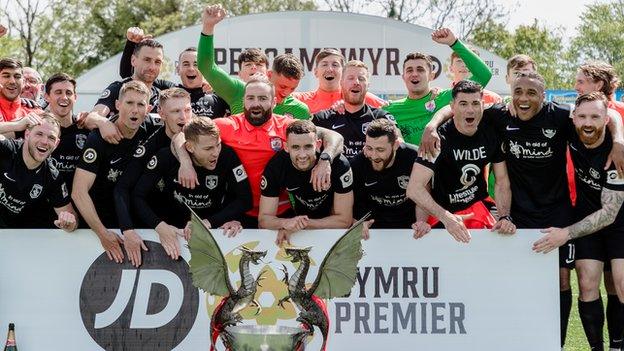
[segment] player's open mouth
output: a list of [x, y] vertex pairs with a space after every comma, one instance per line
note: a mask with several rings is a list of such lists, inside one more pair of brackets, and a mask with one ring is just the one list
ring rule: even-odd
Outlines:
[[350, 92], [354, 94], [359, 94], [361, 91], [362, 90], [356, 89], [351, 89]]
[[185, 125], [185, 123], [177, 123], [177, 124], [181, 130]]
[[593, 135], [595, 131], [595, 128], [591, 127], [587, 128], [582, 128], [583, 133], [589, 136]]
[[475, 121], [475, 118], [473, 117], [467, 117], [469, 118], [465, 118], [466, 123], [471, 124]]
[[47, 153], [49, 149], [44, 147], [38, 146], [36, 148], [39, 152], [43, 154]]
[[418, 80], [412, 80], [409, 82], [415, 85], [419, 84], [421, 82]]
[[130, 117], [129, 119], [131, 120], [129, 121], [136, 122], [138, 121], [138, 117]]
[[197, 75], [188, 75], [186, 76], [188, 80], [193, 80], [198, 77], [197, 76]]
[[208, 166], [211, 167], [215, 167], [217, 162], [217, 160], [211, 160], [213, 161], [208, 161]]
[[335, 80], [333, 79], [336, 77], [332, 76], [324, 76], [324, 79], [328, 80], [329, 81]]
[[530, 109], [530, 105], [526, 105], [523, 104], [519, 105], [518, 104], [518, 109], [525, 111], [528, 111]]
[[67, 101], [59, 101], [58, 104], [60, 107], [67, 107], [69, 106], [69, 102]]

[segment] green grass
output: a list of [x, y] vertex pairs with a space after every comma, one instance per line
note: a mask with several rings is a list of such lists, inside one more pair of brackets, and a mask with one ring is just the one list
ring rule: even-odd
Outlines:
[[[590, 349], [586, 339], [578, 312], [578, 308], [577, 304], [578, 298], [578, 286], [576, 272], [572, 271], [571, 283], [573, 294], [573, 303], [569, 321], [568, 330], [565, 348], [566, 351], [586, 351]], [[604, 350], [609, 350], [607, 327], [606, 329], [606, 317], [605, 315], [604, 338], [605, 342]], [[606, 309], [607, 295], [603, 284], [601, 284], [601, 292], [603, 303]]]

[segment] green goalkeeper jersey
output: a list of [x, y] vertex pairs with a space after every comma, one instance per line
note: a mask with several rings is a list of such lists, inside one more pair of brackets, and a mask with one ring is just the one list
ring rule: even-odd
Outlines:
[[[243, 100], [245, 87], [245, 83], [239, 79], [233, 77], [228, 74], [216, 64], [214, 56], [214, 37], [211, 35], [206, 35], [202, 34], [198, 46], [198, 67], [200, 71], [213, 88], [214, 92], [228, 103], [232, 114], [242, 113], [244, 110]], [[287, 115], [297, 119], [310, 119], [310, 112], [306, 104], [288, 95], [284, 100], [277, 104], [273, 110], [274, 114]]]
[[[395, 119], [405, 141], [412, 144], [419, 145], [422, 137], [422, 133], [426, 125], [437, 111], [443, 107], [449, 104], [452, 98], [452, 89], [446, 89], [439, 92], [435, 99], [431, 99], [431, 92], [425, 96], [419, 99], [411, 99], [408, 97], [398, 100], [392, 101], [382, 108], [395, 117]], [[489, 68], [477, 55], [464, 45], [461, 41], [457, 40], [451, 47], [465, 63], [472, 75], [469, 79], [474, 81], [485, 87], [491, 78], [492, 74]]]

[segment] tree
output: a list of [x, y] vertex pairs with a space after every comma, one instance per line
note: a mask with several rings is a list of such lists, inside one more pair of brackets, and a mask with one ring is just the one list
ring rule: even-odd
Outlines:
[[476, 27], [470, 39], [472, 43], [492, 52], [506, 59], [516, 54], [526, 54], [532, 57], [537, 63], [538, 71], [544, 78], [548, 89], [568, 88], [572, 85], [569, 57], [563, 45], [563, 34], [561, 29], [550, 30], [535, 20], [532, 25], [521, 25], [513, 32], [507, 31], [503, 25], [488, 21]]
[[357, 12], [373, 14], [395, 19], [400, 21], [422, 25], [432, 28], [449, 27], [453, 28], [460, 37], [468, 37], [477, 26], [485, 21], [501, 21], [507, 18], [510, 12], [507, 8], [498, 4], [493, 0], [429, 0], [425, 1], [413, 0], [375, 0], [371, 1], [353, 0], [323, 0], [330, 10], [345, 12]]
[[[1, 54], [17, 56], [27, 65], [35, 68], [45, 76], [62, 71], [76, 76], [121, 51], [125, 42], [125, 35], [127, 27], [138, 26], [155, 36], [197, 24], [203, 8], [207, 3], [216, 3], [220, 1], [190, 0], [32, 0], [23, 1], [0, 0], [0, 16], [7, 18], [9, 29], [17, 32], [19, 39], [8, 36], [2, 38]], [[261, 12], [300, 10], [313, 10], [317, 7], [312, 0], [297, 1], [293, 0], [284, 0], [264, 1], [244, 0], [238, 1], [226, 0], [223, 4], [233, 16]], [[19, 48], [14, 47], [17, 41], [21, 44]]]
[[7, 0], [0, 2], [0, 15], [6, 18], [9, 30], [16, 30], [23, 55], [23, 63], [27, 66], [34, 66], [35, 55], [43, 40], [40, 30], [45, 32], [48, 28], [41, 26], [41, 23], [49, 7], [45, 1], [38, 0], [16, 1]]
[[578, 34], [572, 41], [570, 52], [570, 56], [575, 57], [575, 62], [577, 65], [589, 60], [599, 60], [607, 62], [614, 66], [619, 76], [624, 78], [624, 35], [624, 0], [617, 0], [610, 3], [587, 5], [585, 10], [581, 16], [582, 20], [580, 25], [577, 28]]

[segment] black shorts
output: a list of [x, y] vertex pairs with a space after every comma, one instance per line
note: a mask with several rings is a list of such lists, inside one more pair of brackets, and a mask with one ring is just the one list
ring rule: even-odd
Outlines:
[[589, 259], [598, 260], [604, 262], [608, 262], [613, 259], [624, 259], [624, 230], [613, 231], [615, 230], [610, 230], [608, 231], [602, 231], [580, 238], [576, 240], [576, 259]]
[[561, 268], [574, 269], [575, 265], [575, 259], [578, 259], [578, 257], [575, 257], [576, 255], [575, 243], [573, 241], [569, 241], [560, 247], [559, 248], [559, 267]]

